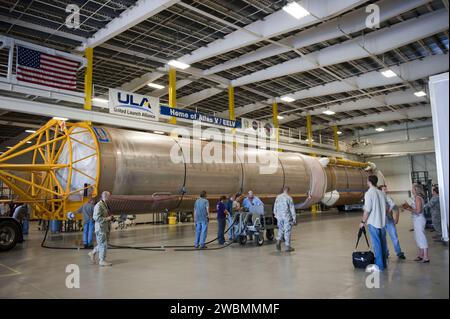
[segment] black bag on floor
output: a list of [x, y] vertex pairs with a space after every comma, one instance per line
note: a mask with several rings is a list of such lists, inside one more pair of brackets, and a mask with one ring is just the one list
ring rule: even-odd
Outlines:
[[[355, 268], [360, 268], [365, 269], [368, 265], [373, 264], [374, 264], [375, 258], [373, 252], [369, 250], [369, 251], [362, 252], [358, 251], [353, 252], [352, 257], [353, 264]], [[361, 237], [363, 233], [368, 247], [370, 250], [370, 246], [367, 238], [365, 226], [359, 229], [356, 245], [355, 248], [356, 251], [358, 245]]]

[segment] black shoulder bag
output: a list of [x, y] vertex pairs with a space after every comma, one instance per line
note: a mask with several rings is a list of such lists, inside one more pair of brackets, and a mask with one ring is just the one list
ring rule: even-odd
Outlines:
[[[357, 251], [353, 252], [352, 254], [352, 258], [353, 264], [355, 268], [360, 268], [365, 269], [368, 265], [373, 264], [374, 264], [375, 258], [373, 252], [369, 250], [370, 251], [363, 251], [365, 252]], [[355, 250], [357, 249], [362, 234], [364, 234], [365, 239], [368, 246], [370, 250], [370, 247], [366, 233], [366, 231], [365, 227], [363, 227], [359, 229]]]

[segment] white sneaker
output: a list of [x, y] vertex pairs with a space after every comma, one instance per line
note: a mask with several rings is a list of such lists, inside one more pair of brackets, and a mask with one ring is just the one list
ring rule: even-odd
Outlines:
[[104, 267], [107, 266], [112, 266], [112, 263], [110, 263], [104, 260], [100, 260], [99, 265], [100, 266]]
[[95, 263], [96, 262], [95, 255], [96, 257], [96, 253], [93, 251], [92, 251], [88, 253], [88, 257], [89, 256], [92, 263]]

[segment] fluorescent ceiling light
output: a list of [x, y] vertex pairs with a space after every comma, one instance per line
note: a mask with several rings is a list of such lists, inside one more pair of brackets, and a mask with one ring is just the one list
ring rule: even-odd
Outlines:
[[25, 130], [26, 133], [34, 133], [37, 131], [35, 130]]
[[108, 103], [109, 101], [109, 100], [97, 97], [96, 97], [92, 99], [92, 101], [100, 103]]
[[397, 76], [397, 74], [391, 70], [389, 69], [387, 70], [381, 71], [381, 73], [384, 77], [389, 78]]
[[295, 100], [294, 98], [287, 96], [283, 96], [285, 97], [281, 97], [281, 99], [282, 101], [290, 103], [290, 102], [294, 102]]
[[158, 134], [162, 135], [166, 133], [165, 132], [159, 131], [153, 131], [154, 134]]
[[381, 132], [385, 131], [385, 129], [381, 127], [379, 127], [375, 129], [377, 132]]
[[168, 62], [168, 65], [172, 66], [179, 69], [184, 70], [190, 67], [190, 65], [176, 60], [172, 60]]
[[164, 89], [165, 86], [154, 83], [148, 83], [147, 86], [157, 89]]
[[68, 118], [58, 117], [53, 117], [54, 120], [66, 121], [70, 120]]
[[278, 114], [277, 119], [280, 120], [284, 119], [284, 116], [279, 115]]
[[12, 148], [12, 146], [8, 146], [5, 148], [10, 149]]
[[330, 110], [326, 110], [321, 113], [328, 115], [332, 115], [336, 114], [334, 111]]
[[300, 19], [309, 15], [311, 14], [299, 4], [298, 3], [294, 1], [284, 6], [282, 9], [286, 12], [292, 16], [297, 19]]
[[424, 91], [418, 91], [413, 94], [418, 97], [423, 97], [427, 95]]
[[29, 144], [33, 143], [30, 141], [25, 142], [28, 144]]
[[337, 131], [337, 134], [340, 135], [342, 134], [342, 131]]

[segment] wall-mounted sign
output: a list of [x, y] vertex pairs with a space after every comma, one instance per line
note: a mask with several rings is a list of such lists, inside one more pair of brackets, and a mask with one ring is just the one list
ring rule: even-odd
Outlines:
[[241, 119], [242, 123], [242, 129], [245, 133], [258, 135], [261, 136], [272, 138], [274, 138], [276, 134], [275, 133], [274, 127], [272, 122], [268, 121], [261, 121], [244, 118]]
[[143, 119], [159, 121], [159, 98], [141, 95], [130, 92], [122, 91], [123, 90], [109, 89], [109, 107], [110, 113], [132, 117]]
[[204, 114], [192, 111], [179, 109], [161, 105], [160, 108], [160, 115], [171, 116], [187, 120], [196, 121], [201, 121], [201, 122], [213, 125], [226, 127], [231, 128], [241, 128], [241, 123], [240, 119], [235, 120], [231, 120]]

